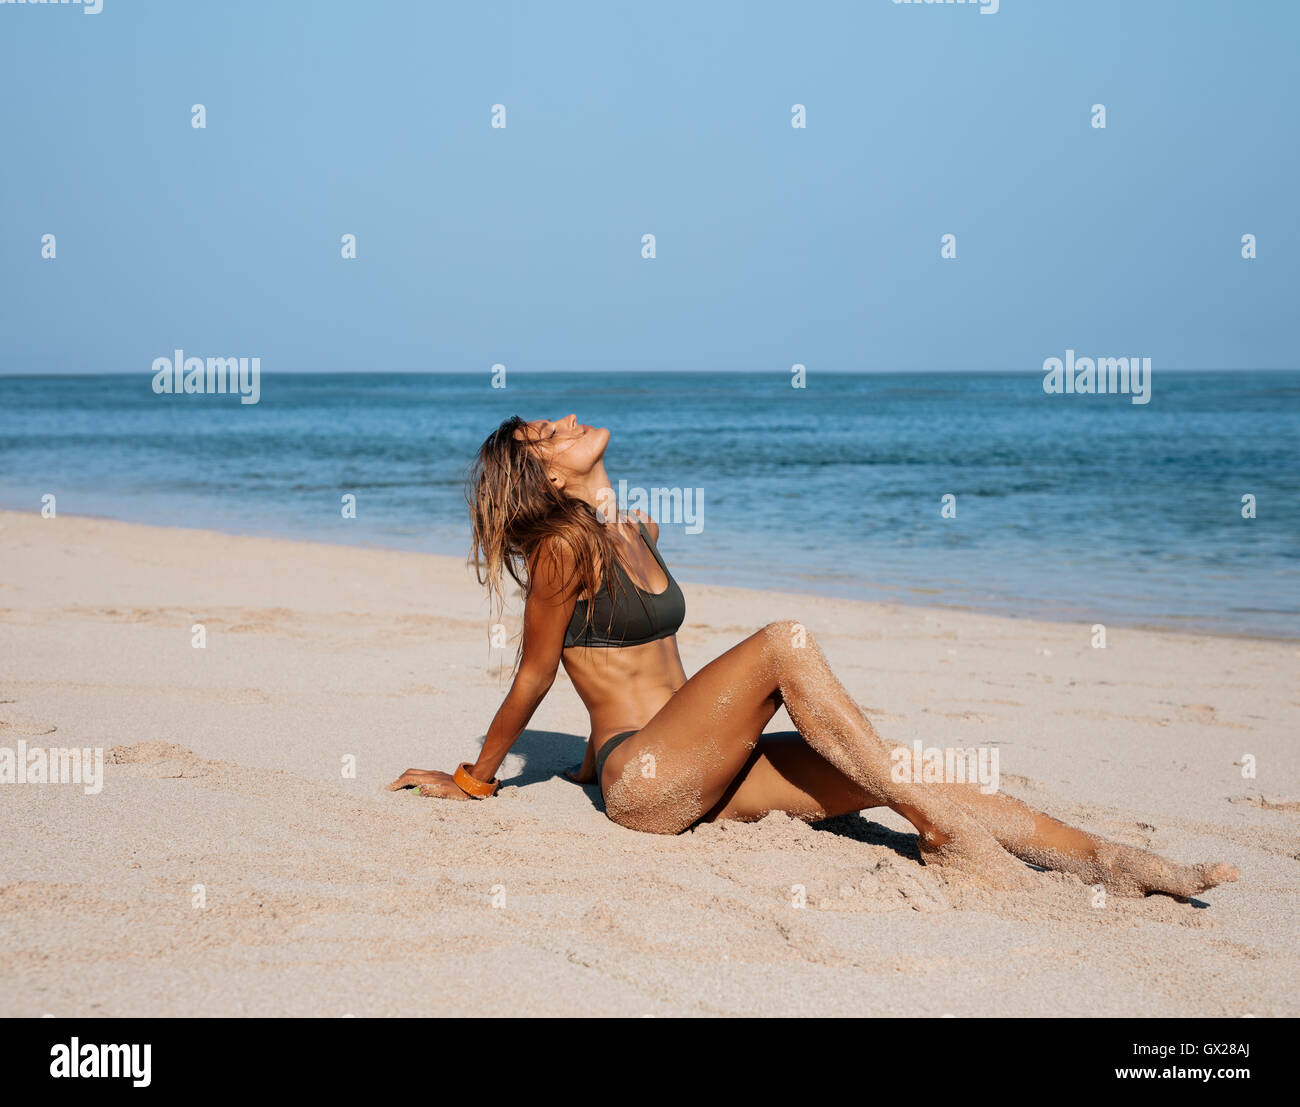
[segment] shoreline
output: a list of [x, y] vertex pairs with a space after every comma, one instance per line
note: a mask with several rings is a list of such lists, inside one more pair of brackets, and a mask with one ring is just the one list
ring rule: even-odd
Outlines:
[[[919, 585], [896, 598], [864, 598], [829, 589], [820, 589], [810, 585], [803, 589], [757, 585], [730, 585], [707, 578], [723, 570], [710, 570], [700, 579], [688, 575], [681, 578], [686, 584], [756, 594], [772, 594], [784, 597], [815, 597], [851, 604], [893, 606], [967, 614], [1033, 624], [1041, 623], [1057, 626], [1084, 626], [1084, 620], [1033, 612], [1019, 613], [952, 602], [934, 602], [911, 598], [911, 591], [925, 592], [928, 587]], [[70, 513], [58, 519], [78, 519], [152, 529], [291, 543], [309, 546], [406, 554], [464, 565], [466, 560], [455, 555], [369, 541], [339, 542], [267, 530], [230, 530], [179, 523], [162, 524], [116, 516]], [[1210, 626], [1112, 619], [1106, 625], [1109, 634], [1110, 629], [1283, 644], [1300, 644], [1300, 620], [1294, 636], [1272, 635], [1256, 631], [1236, 631]], [[17, 509], [0, 503], [0, 526], [6, 516], [34, 515], [39, 519], [39, 512]], [[875, 589], [884, 592], [886, 585], [871, 585]], [[1195, 617], [1165, 616], [1172, 620]]]

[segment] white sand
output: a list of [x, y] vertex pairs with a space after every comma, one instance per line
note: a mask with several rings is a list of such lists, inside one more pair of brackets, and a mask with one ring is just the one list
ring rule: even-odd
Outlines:
[[[1241, 882], [1207, 892], [1202, 903], [1111, 898], [1100, 908], [1077, 878], [1043, 873], [1026, 896], [994, 896], [920, 866], [905, 822], [886, 810], [809, 826], [776, 814], [757, 824], [710, 824], [673, 839], [627, 831], [603, 817], [598, 793], [557, 776], [582, 757], [587, 717], [563, 674], [503, 768], [500, 797], [471, 805], [382, 790], [405, 767], [444, 768], [470, 759], [506, 688], [501, 653], [488, 650], [486, 598], [458, 559], [0, 512], [0, 746], [90, 746], [112, 751], [98, 796], [73, 785], [0, 785], [0, 1016], [702, 1014], [1296, 1016], [1300, 957], [1300, 775], [1296, 644], [1110, 628], [1107, 650], [1090, 648], [1090, 627], [685, 584], [689, 620], [679, 639], [688, 673], [770, 620], [796, 618], [816, 633], [836, 671], [888, 739], [942, 746], [998, 745], [1004, 788], [1066, 820], [1181, 861], [1225, 860], [1242, 867]], [[191, 647], [192, 624], [207, 626], [207, 648]], [[1244, 754], [1257, 759], [1258, 779], [1242, 779]], [[792, 908], [792, 886], [806, 887], [808, 907]], [[356, 757], [356, 779], [342, 777], [343, 756]], [[204, 885], [206, 906], [193, 907], [193, 886]]]

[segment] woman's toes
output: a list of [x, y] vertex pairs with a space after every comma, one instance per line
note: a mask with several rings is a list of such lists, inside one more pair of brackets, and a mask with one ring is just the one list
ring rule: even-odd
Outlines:
[[1200, 890], [1206, 890], [1223, 883], [1234, 882], [1240, 878], [1240, 870], [1234, 866], [1222, 862], [1218, 863], [1208, 863], [1198, 866], [1197, 870], [1201, 883]]

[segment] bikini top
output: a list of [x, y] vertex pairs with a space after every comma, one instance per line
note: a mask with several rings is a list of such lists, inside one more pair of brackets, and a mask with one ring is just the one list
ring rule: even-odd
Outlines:
[[563, 641], [565, 648], [576, 646], [603, 648], [617, 648], [638, 645], [670, 637], [678, 631], [685, 618], [684, 596], [659, 554], [644, 525], [638, 520], [639, 533], [667, 578], [667, 587], [660, 594], [644, 591], [636, 586], [616, 558], [615, 567], [624, 586], [613, 605], [606, 581], [595, 595], [590, 626], [586, 622], [588, 600], [578, 599]]

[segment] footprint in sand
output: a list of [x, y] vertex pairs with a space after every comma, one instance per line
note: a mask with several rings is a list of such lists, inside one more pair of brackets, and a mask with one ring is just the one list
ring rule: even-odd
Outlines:
[[1300, 801], [1287, 801], [1278, 797], [1256, 796], [1245, 795], [1245, 796], [1228, 797], [1228, 803], [1252, 805], [1263, 810], [1278, 811], [1293, 814], [1300, 813]]
[[192, 750], [177, 744], [160, 741], [149, 741], [126, 746], [113, 746], [106, 752], [105, 762], [110, 765], [133, 766], [138, 770], [134, 775], [155, 779], [172, 779], [186, 777], [197, 777], [207, 775], [207, 770], [202, 761]]
[[25, 738], [38, 737], [55, 733], [58, 728], [56, 724], [21, 716], [12, 716], [7, 719], [0, 719], [0, 735]]
[[925, 877], [911, 872], [905, 867], [906, 863], [892, 857], [882, 859], [854, 885], [841, 885], [838, 898], [823, 897], [817, 904], [820, 909], [853, 909], [877, 912], [906, 909], [927, 913], [941, 912], [950, 909], [950, 903], [942, 891]]

